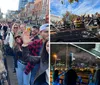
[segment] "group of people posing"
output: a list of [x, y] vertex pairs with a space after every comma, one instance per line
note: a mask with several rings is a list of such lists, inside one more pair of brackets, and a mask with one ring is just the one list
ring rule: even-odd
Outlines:
[[[6, 25], [5, 27], [0, 24], [0, 35], [1, 45], [3, 49], [3, 50], [0, 51], [2, 52], [8, 57], [7, 55], [9, 55], [13, 57], [14, 63], [14, 72], [16, 73], [18, 82], [18, 85], [49, 85], [49, 25], [48, 23], [44, 24], [41, 26], [34, 25], [29, 29], [25, 28], [27, 27], [27, 24], [23, 23], [19, 23], [15, 22], [11, 25], [13, 26]], [[1, 70], [0, 72], [2, 73]], [[12, 64], [13, 66], [13, 63]]]

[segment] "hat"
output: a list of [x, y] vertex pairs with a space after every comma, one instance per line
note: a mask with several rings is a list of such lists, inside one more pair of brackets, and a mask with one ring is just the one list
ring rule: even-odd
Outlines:
[[15, 40], [18, 38], [22, 37], [18, 35], [19, 36], [15, 36]]
[[40, 27], [40, 31], [41, 31], [45, 30], [48, 26], [49, 28], [49, 24], [47, 23], [48, 24], [44, 24]]
[[21, 33], [19, 32], [18, 31], [15, 35], [14, 39], [15, 37], [15, 39], [21, 37]]
[[32, 29], [35, 28], [33, 29], [38, 29], [39, 31], [39, 26], [38, 25], [34, 25], [33, 24]]

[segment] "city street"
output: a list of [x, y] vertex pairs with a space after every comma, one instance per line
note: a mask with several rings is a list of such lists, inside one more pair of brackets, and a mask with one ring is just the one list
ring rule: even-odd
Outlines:
[[8, 79], [9, 85], [18, 85], [16, 73], [13, 73], [14, 65], [11, 63], [15, 62], [13, 60], [13, 56], [6, 56], [7, 66], [8, 70], [7, 68], [8, 72]]

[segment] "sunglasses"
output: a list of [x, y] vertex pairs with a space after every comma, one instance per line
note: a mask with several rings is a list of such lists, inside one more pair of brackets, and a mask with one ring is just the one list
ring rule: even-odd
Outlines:
[[17, 29], [19, 27], [13, 27]]

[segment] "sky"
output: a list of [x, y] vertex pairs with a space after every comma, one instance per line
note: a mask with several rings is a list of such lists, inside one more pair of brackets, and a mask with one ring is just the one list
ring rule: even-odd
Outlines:
[[18, 6], [19, 0], [0, 0], [0, 7], [2, 12], [5, 13], [8, 11], [6, 10], [18, 10]]
[[[71, 12], [71, 13], [79, 15], [88, 14], [95, 14], [96, 12], [100, 13], [100, 0], [79, 0], [78, 4], [77, 2], [75, 2], [71, 4], [67, 1], [69, 0], [51, 0], [50, 5], [51, 6], [50, 9], [51, 14], [52, 14], [56, 15], [61, 16], [67, 11]], [[64, 4], [61, 4], [61, 1], [64, 1]]]

